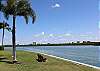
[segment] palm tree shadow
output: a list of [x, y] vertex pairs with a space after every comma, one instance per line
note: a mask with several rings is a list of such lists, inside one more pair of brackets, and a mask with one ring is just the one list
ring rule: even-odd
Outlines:
[[10, 64], [14, 63], [12, 62], [6, 58], [4, 57], [0, 57], [0, 62], [4, 62]]
[[14, 63], [8, 60], [3, 60], [1, 61], [0, 62], [4, 62], [8, 64], [12, 64]]
[[2, 57], [0, 57], [0, 62], [4, 62], [8, 64], [22, 64], [20, 62], [16, 62], [16, 63], [12, 61], [7, 59], [8, 58]]

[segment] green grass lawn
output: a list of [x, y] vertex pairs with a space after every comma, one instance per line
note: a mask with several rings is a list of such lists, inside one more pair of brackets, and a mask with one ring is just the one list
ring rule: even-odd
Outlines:
[[[0, 63], [0, 71], [100, 71], [100, 70], [94, 69], [86, 66], [73, 64], [72, 62], [69, 62], [54, 58], [46, 56], [48, 60], [46, 61], [48, 62], [42, 62], [40, 63], [36, 61], [37, 56], [36, 53], [30, 52], [21, 51], [17, 51], [17, 60], [22, 64], [13, 64], [9, 63], [9, 61], [8, 62], [5, 60], [1, 60]], [[8, 59], [7, 60], [13, 61], [12, 60], [12, 57], [11, 59], [12, 52], [6, 51], [0, 51], [0, 57], [4, 56]]]

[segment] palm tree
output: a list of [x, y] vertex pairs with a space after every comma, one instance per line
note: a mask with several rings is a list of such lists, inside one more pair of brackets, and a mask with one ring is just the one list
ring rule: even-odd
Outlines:
[[0, 4], [1, 8], [0, 8], [2, 12], [3, 12], [6, 19], [8, 19], [10, 14], [11, 15], [13, 16], [13, 22], [12, 33], [12, 37], [13, 51], [13, 62], [14, 62], [18, 61], [16, 59], [16, 44], [15, 40], [16, 42], [15, 35], [15, 25], [16, 17], [19, 16], [23, 16], [25, 18], [27, 25], [28, 23], [28, 18], [29, 16], [32, 17], [33, 22], [32, 20], [33, 24], [36, 18], [36, 15], [34, 11], [32, 9], [30, 4], [28, 0], [8, 0], [4, 3], [7, 3], [5, 4], [0, 3], [1, 5]]
[[4, 22], [0, 22], [0, 29], [4, 30], [3, 31], [2, 38], [2, 47], [0, 49], [3, 50], [4, 50], [3, 42], [4, 38], [4, 31], [5, 29], [9, 31], [10, 32], [11, 32], [11, 28], [10, 28], [8, 23], [7, 25], [7, 23], [3, 21]]

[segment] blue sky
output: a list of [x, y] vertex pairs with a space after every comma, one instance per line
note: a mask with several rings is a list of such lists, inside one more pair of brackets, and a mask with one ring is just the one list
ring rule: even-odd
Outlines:
[[[99, 21], [99, 4], [99, 0], [30, 0], [32, 7], [35, 11], [37, 16], [36, 20], [34, 24], [31, 23], [31, 18], [29, 18], [29, 25], [25, 24], [25, 19], [24, 21], [23, 17], [17, 17], [16, 22], [16, 42], [20, 44], [28, 44], [33, 42], [34, 41], [41, 43], [59, 43], [75, 41], [80, 41], [87, 40], [94, 41], [98, 41], [100, 40], [99, 33], [100, 33], [99, 26], [100, 28]], [[11, 33], [10, 33], [6, 31], [5, 36], [5, 44], [11, 44]], [[0, 21], [1, 21], [5, 20], [1, 12], [0, 14]], [[8, 23], [10, 23], [10, 26], [12, 26], [12, 17], [10, 17]], [[3, 34], [0, 34], [0, 38], [1, 36]], [[0, 32], [1, 33], [2, 33], [1, 29]], [[1, 41], [1, 37], [0, 39]]]

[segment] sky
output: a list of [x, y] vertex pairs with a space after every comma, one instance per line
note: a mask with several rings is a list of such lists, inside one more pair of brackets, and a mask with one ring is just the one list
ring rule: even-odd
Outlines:
[[[32, 24], [31, 19], [30, 17], [29, 20], [29, 24], [26, 24], [24, 18], [22, 17], [17, 17], [16, 20], [16, 44], [31, 44], [32, 42], [45, 43], [62, 43], [76, 41], [100, 41], [100, 21], [99, 23], [100, 14], [99, 16], [100, 10], [100, 4], [99, 0], [30, 0], [30, 2], [34, 11], [36, 12], [36, 20], [34, 24]], [[6, 44], [10, 44], [12, 43], [11, 39], [12, 35], [7, 31], [5, 31], [5, 36], [4, 43]], [[0, 21], [1, 23], [5, 19], [2, 13], [0, 11]], [[12, 28], [12, 17], [10, 17], [8, 21], [7, 21], [10, 25]], [[2, 30], [0, 30], [0, 39], [1, 41], [2, 31]]]

